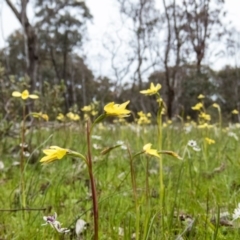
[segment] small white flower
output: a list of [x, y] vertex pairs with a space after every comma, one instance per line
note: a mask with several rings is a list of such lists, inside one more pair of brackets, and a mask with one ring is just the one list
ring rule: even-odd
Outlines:
[[115, 143], [118, 145], [123, 145], [125, 143], [121, 140], [119, 140]]
[[201, 151], [200, 147], [198, 146], [196, 141], [194, 140], [189, 140], [187, 145], [190, 147], [195, 151]]
[[231, 137], [233, 137], [237, 142], [239, 140], [237, 135], [233, 132], [228, 132], [228, 136]]
[[184, 129], [186, 133], [190, 133], [192, 131], [193, 127], [192, 125], [187, 125], [189, 126], [185, 126]]
[[159, 172], [155, 169], [151, 169], [147, 172], [149, 172], [149, 174], [153, 175], [157, 175], [158, 173]]
[[125, 177], [126, 173], [124, 172], [120, 173], [117, 177], [120, 179], [123, 179]]
[[28, 148], [28, 144], [24, 143], [20, 143], [19, 146], [23, 148]]
[[75, 226], [75, 231], [77, 236], [84, 232], [84, 231], [86, 228], [88, 224], [88, 223], [81, 219], [78, 219]]
[[1, 160], [0, 162], [0, 170], [3, 170], [4, 168], [4, 164]]
[[240, 203], [238, 203], [238, 206], [235, 210], [234, 208], [234, 212], [232, 216], [233, 217], [233, 221], [234, 221], [239, 218], [240, 218]]
[[101, 140], [103, 138], [100, 136], [96, 135], [92, 135], [92, 139]]
[[115, 231], [118, 230], [118, 235], [120, 236], [124, 236], [124, 229], [120, 227], [116, 228], [118, 227], [113, 227], [113, 228]]
[[197, 146], [197, 144], [195, 140], [189, 140], [188, 142], [188, 146], [192, 147], [192, 148]]
[[197, 146], [192, 148], [194, 149], [192, 150], [197, 151], [201, 151], [201, 149]]
[[31, 154], [27, 151], [23, 151], [23, 156], [25, 157], [29, 157], [30, 155]]
[[126, 150], [127, 148], [127, 147], [123, 141], [122, 140], [118, 140], [116, 143], [117, 145], [121, 145], [121, 149]]
[[227, 211], [223, 212], [220, 212], [220, 218], [225, 218], [230, 216], [230, 213]]
[[127, 150], [127, 146], [126, 145], [122, 145], [121, 148], [121, 149], [126, 150]]
[[20, 162], [16, 161], [15, 160], [12, 164], [12, 166], [19, 166], [20, 164]]
[[66, 233], [70, 231], [70, 230], [66, 228], [62, 228], [60, 222], [56, 220], [57, 218], [57, 213], [53, 213], [55, 214], [52, 216], [44, 216], [43, 218], [45, 222], [46, 223], [41, 225], [45, 225], [49, 224], [49, 225], [60, 233]]
[[95, 143], [94, 142], [93, 147], [94, 149], [99, 150], [103, 148], [99, 145]]

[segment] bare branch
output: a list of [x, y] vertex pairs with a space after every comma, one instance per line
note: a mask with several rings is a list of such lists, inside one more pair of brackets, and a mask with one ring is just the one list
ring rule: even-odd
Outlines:
[[19, 21], [22, 25], [21, 13], [20, 15], [20, 13], [15, 7], [11, 1], [12, 0], [6, 0], [6, 2], [11, 9], [14, 13], [16, 17]]

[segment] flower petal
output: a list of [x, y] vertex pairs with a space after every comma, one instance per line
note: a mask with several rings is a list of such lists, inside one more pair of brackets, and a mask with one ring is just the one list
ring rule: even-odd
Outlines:
[[112, 116], [126, 117], [131, 111], [126, 109], [126, 107], [129, 103], [131, 101], [128, 101], [124, 103], [119, 105], [120, 104], [116, 104], [113, 102], [111, 102], [106, 105], [105, 104], [104, 111], [105, 111], [107, 115]]
[[147, 143], [149, 144], [144, 145], [143, 150], [146, 151], [150, 149], [151, 149], [152, 144], [151, 143]]
[[16, 91], [15, 90], [12, 94], [13, 97], [21, 97], [22, 95], [20, 92]]
[[41, 159], [40, 162], [49, 163], [53, 161], [61, 159], [67, 154], [69, 150], [67, 149], [61, 148], [57, 146], [51, 146], [50, 148], [46, 149], [43, 150], [43, 152], [46, 156]]
[[40, 97], [34, 94], [31, 94], [30, 93], [29, 98], [34, 99], [38, 99]]

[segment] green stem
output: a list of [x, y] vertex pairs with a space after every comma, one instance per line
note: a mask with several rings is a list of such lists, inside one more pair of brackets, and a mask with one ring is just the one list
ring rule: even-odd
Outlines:
[[72, 156], [73, 156], [77, 157], [85, 161], [85, 162], [88, 166], [88, 162], [86, 158], [87, 157], [83, 157], [85, 156], [77, 152], [70, 150], [69, 150], [68, 154]]
[[24, 158], [23, 151], [24, 153], [25, 136], [25, 122], [26, 118], [25, 116], [26, 108], [24, 103], [23, 108], [23, 116], [21, 132], [21, 142], [22, 146], [21, 147], [21, 159], [20, 164], [21, 186], [21, 190], [22, 206], [24, 208], [26, 208], [26, 204], [25, 187], [24, 170]]
[[133, 192], [135, 203], [137, 202], [137, 191], [136, 182], [134, 169], [133, 164], [133, 158], [131, 153], [129, 149], [130, 148], [127, 148], [130, 160], [130, 164], [131, 180]]
[[219, 106], [218, 110], [219, 118], [219, 124], [220, 132], [221, 134], [222, 126], [222, 119], [221, 110]]
[[133, 156], [132, 155], [129, 148], [127, 148], [129, 156], [130, 162], [131, 181], [132, 185], [134, 200], [135, 204], [136, 218], [136, 226], [135, 224], [136, 230], [136, 235], [135, 239], [138, 240], [139, 238], [139, 221], [140, 223], [139, 216], [139, 209], [137, 195], [137, 189], [136, 182], [135, 173], [133, 165], [133, 158], [138, 155], [140, 154], [137, 154]]
[[[160, 202], [160, 211], [162, 216], [161, 217], [162, 227], [162, 231], [164, 231], [164, 212], [163, 214], [164, 208], [164, 196], [165, 192], [163, 178], [163, 162], [162, 164], [163, 159], [162, 156], [159, 156], [159, 182], [160, 186], [159, 190]], [[157, 115], [158, 139], [158, 147], [159, 151], [162, 151], [162, 112], [164, 105], [164, 104], [159, 94], [157, 94], [157, 98], [159, 103], [159, 107]]]
[[107, 115], [104, 113], [105, 114], [101, 114], [101, 115], [97, 117], [97, 120], [96, 118], [92, 125], [90, 129], [90, 134], [91, 134], [94, 127], [97, 123], [99, 123], [105, 119]]
[[87, 158], [89, 175], [90, 179], [92, 195], [93, 208], [94, 222], [94, 240], [98, 240], [98, 207], [97, 194], [96, 187], [93, 174], [92, 167], [92, 160], [91, 151], [90, 138], [91, 134], [90, 129], [90, 124], [88, 120], [87, 125], [87, 141], [88, 149]]

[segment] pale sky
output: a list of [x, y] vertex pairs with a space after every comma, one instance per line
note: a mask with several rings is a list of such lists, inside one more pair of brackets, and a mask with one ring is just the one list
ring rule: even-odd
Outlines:
[[[88, 24], [88, 37], [89, 39], [86, 44], [84, 49], [84, 53], [87, 57], [87, 62], [89, 66], [93, 71], [96, 75], [100, 75], [111, 76], [110, 55], [103, 46], [102, 42], [105, 42], [107, 46], [111, 46], [108, 41], [108, 39], [114, 39], [114, 35], [116, 35], [116, 31], [122, 28], [119, 20], [120, 16], [119, 12], [117, 8], [117, 4], [115, 0], [85, 0], [87, 5], [90, 9], [90, 11], [94, 17], [93, 22]], [[5, 0], [0, 0], [0, 48], [6, 46], [6, 40], [9, 35], [16, 29], [20, 28], [20, 25], [10, 9], [5, 2]], [[240, 31], [240, 21], [239, 14], [240, 4], [240, 0], [225, 0], [225, 5], [228, 12], [228, 19], [237, 30]], [[230, 59], [226, 57], [223, 56], [219, 57], [213, 57], [211, 63], [213, 68], [218, 69], [227, 64], [236, 64], [237, 59]], [[31, 8], [29, 12], [31, 15]], [[239, 40], [240, 42], [240, 35]]]

